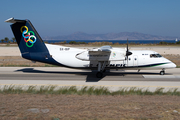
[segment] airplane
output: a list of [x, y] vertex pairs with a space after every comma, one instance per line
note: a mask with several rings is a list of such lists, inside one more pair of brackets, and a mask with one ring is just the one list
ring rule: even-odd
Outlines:
[[101, 78], [103, 77], [105, 72], [110, 70], [112, 69], [119, 70], [123, 69], [124, 70], [138, 70], [138, 73], [140, 70], [147, 69], [147, 70], [154, 69], [159, 69], [161, 70], [159, 74], [164, 76], [165, 72], [165, 69], [175, 68], [176, 66], [174, 63], [167, 59], [161, 56], [161, 55], [154, 51], [144, 50], [133, 50], [129, 51], [128, 44], [128, 39], [127, 42], [127, 47], [125, 48], [113, 48], [110, 46], [103, 46], [99, 48], [85, 49], [81, 49], [70, 47], [61, 46], [57, 45], [53, 45], [44, 43], [40, 36], [30, 21], [26, 19], [27, 20], [22, 20], [11, 18], [4, 21], [6, 22], [13, 23], [10, 25], [18, 45], [21, 52], [21, 56], [26, 59], [33, 61], [31, 62], [36, 62], [36, 61], [55, 65], [72, 68], [80, 69], [84, 69], [97, 70], [96, 76], [97, 78]]

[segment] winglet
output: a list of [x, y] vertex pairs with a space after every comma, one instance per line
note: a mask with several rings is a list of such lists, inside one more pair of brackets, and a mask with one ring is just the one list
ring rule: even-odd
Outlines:
[[25, 22], [25, 20], [19, 20], [13, 18], [13, 17], [8, 19], [4, 22], [14, 23], [19, 22]]

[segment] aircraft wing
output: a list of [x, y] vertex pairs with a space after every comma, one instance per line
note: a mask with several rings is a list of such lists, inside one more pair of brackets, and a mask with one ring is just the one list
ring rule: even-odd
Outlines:
[[110, 52], [112, 48], [111, 46], [103, 46], [98, 49], [99, 51], [103, 51]]
[[125, 60], [125, 57], [126, 53], [125, 49], [120, 49], [116, 50], [114, 49], [110, 46], [102, 46], [102, 47], [95, 49], [91, 49], [77, 54], [76, 57], [77, 58], [84, 61], [93, 61], [91, 60], [100, 61], [118, 61]]
[[110, 46], [103, 46], [97, 49], [89, 49], [88, 52], [89, 55], [100, 55], [105, 54], [109, 55], [111, 52], [112, 47]]

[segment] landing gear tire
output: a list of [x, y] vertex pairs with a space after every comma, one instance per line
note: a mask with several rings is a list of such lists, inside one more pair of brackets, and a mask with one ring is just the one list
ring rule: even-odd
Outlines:
[[160, 75], [164, 75], [165, 73], [165, 71], [160, 71]]
[[97, 72], [96, 75], [97, 78], [102, 78], [103, 77], [103, 73], [101, 72]]

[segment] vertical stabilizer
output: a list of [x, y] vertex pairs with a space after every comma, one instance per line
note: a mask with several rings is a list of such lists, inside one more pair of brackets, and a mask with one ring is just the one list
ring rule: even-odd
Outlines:
[[17, 20], [19, 21], [13, 20], [16, 21], [15, 23], [11, 25], [11, 27], [17, 42], [19, 47], [22, 54], [28, 52], [46, 52], [44, 51], [48, 52], [46, 47], [44, 43], [39, 35], [29, 20]]
[[50, 63], [52, 63], [52, 61], [49, 61], [52, 59], [46, 46], [41, 38], [29, 20], [19, 20], [12, 18], [9, 19], [4, 22], [8, 22], [13, 23], [11, 26], [13, 33], [15, 37], [20, 50], [23, 58], [24, 58], [35, 61]]

